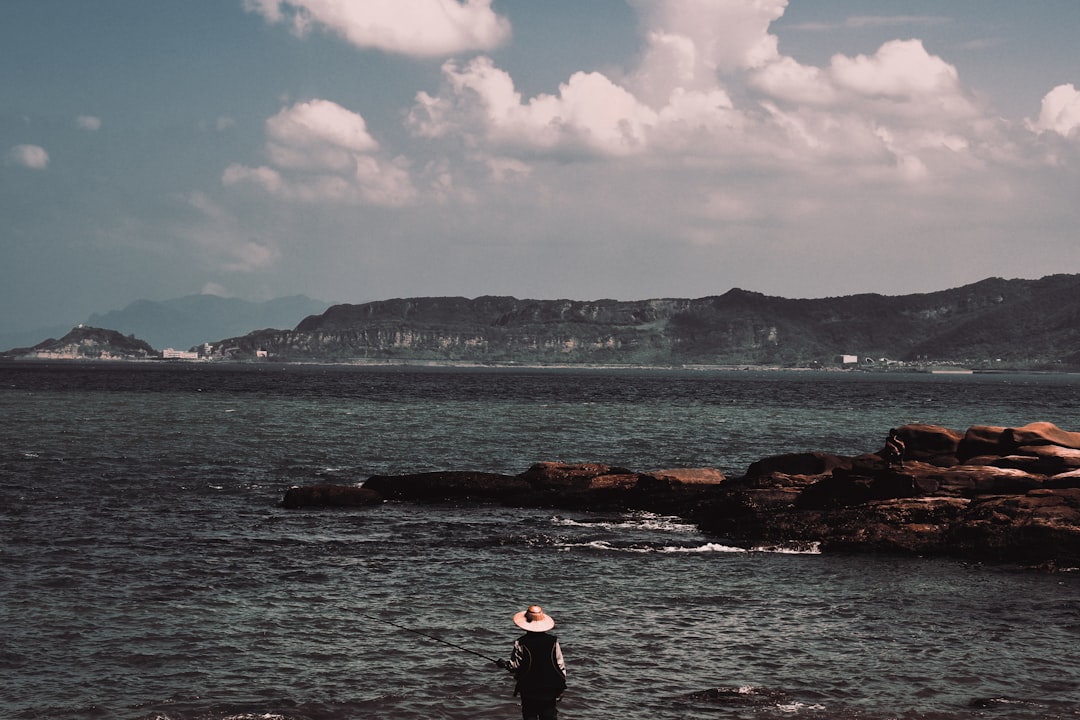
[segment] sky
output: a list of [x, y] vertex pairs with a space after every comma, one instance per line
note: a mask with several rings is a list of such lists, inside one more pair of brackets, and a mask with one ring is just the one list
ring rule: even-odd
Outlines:
[[1080, 271], [1080, 2], [1073, 0], [157, 0], [4, 0], [0, 18], [0, 332], [81, 321], [140, 299], [163, 300], [201, 293], [256, 300], [300, 294], [331, 303], [423, 296], [601, 299], [698, 298], [738, 288], [791, 298], [934, 292], [993, 277], [1028, 278]]

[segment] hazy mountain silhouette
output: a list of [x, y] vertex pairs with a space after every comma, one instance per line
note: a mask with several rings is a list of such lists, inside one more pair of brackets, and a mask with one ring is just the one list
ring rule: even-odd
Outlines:
[[134, 335], [158, 349], [168, 348], [185, 349], [226, 336], [243, 334], [262, 328], [291, 328], [309, 315], [323, 312], [329, 304], [302, 295], [279, 298], [259, 303], [233, 298], [227, 298], [210, 295], [192, 295], [165, 301], [138, 300], [121, 309], [101, 314], [93, 313], [85, 323], [90, 326], [113, 329], [124, 335]]

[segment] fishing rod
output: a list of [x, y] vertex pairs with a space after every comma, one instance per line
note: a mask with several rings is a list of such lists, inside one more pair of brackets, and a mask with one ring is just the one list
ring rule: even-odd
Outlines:
[[500, 664], [500, 661], [478, 652], [434, 636], [379, 617], [362, 612], [353, 610], [354, 613], [368, 619], [387, 624], [408, 632], [416, 634], [435, 641], [477, 656], [496, 664]]

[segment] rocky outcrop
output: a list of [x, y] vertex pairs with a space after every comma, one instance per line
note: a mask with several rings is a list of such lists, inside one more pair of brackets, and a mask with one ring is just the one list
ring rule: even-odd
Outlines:
[[393, 476], [372, 476], [360, 486], [323, 485], [289, 488], [281, 505], [290, 508], [362, 505], [385, 501], [397, 501], [419, 503], [497, 503], [510, 506], [593, 510], [648, 510], [679, 514], [706, 498], [711, 489], [724, 480], [723, 474], [713, 468], [659, 470], [648, 473], [639, 473], [598, 463], [571, 464], [542, 461], [519, 475], [461, 471], [435, 472]]
[[884, 450], [853, 458], [822, 456], [816, 466], [800, 456], [783, 456], [753, 464], [745, 477], [728, 482], [727, 491], [714, 498], [694, 516], [702, 530], [744, 545], [765, 544], [817, 545], [824, 551], [866, 551], [958, 556], [977, 560], [1080, 565], [1080, 457], [1073, 447], [1080, 437], [1047, 423], [1037, 423], [1020, 428], [972, 427], [965, 433], [930, 425], [912, 425], [895, 429], [905, 446], [903, 463], [889, 465]]
[[8, 358], [58, 360], [142, 360], [160, 357], [160, 353], [156, 352], [148, 343], [132, 336], [124, 336], [115, 330], [79, 325], [59, 339], [50, 338], [30, 348], [17, 348], [2, 354]]
[[877, 552], [945, 556], [1036, 565], [1080, 567], [1080, 433], [1068, 432], [1044, 422], [1017, 428], [978, 426], [961, 432], [933, 425], [908, 425], [890, 431], [905, 448], [902, 458], [890, 457], [885, 448], [850, 458], [818, 452], [777, 455], [754, 462], [742, 477], [727, 478], [713, 468], [636, 471], [595, 463], [538, 463], [516, 476], [474, 472], [448, 472], [372, 477], [359, 488], [290, 488], [283, 505], [290, 507], [361, 504], [391, 500], [420, 503], [483, 502], [513, 506], [592, 510], [643, 510], [682, 516], [696, 522], [703, 532], [744, 547], [820, 548], [824, 552]]

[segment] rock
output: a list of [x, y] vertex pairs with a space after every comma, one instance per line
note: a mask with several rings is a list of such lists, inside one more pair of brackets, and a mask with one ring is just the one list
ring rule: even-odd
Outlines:
[[1080, 449], [1080, 433], [1064, 431], [1051, 423], [1045, 422], [1038, 422], [1014, 429], [1007, 429], [1002, 433], [1001, 444], [1003, 448], [1010, 449], [1033, 445], [1054, 445], [1066, 448]]
[[863, 504], [878, 500], [913, 497], [921, 493], [911, 475], [889, 470], [880, 470], [869, 476], [837, 468], [832, 474], [805, 488], [799, 495], [796, 506], [803, 509], [825, 509]]
[[1044, 487], [1049, 488], [1076, 488], [1080, 487], [1080, 469], [1062, 473], [1046, 479], [1044, 483]]
[[[580, 463], [574, 464], [554, 462], [541, 462], [533, 465], [518, 477], [538, 489], [571, 489], [580, 491], [594, 487], [598, 478], [609, 476], [621, 476], [625, 482], [630, 482], [631, 471], [612, 467], [598, 463]], [[599, 482], [610, 486], [615, 481], [609, 480]]]
[[295, 486], [288, 489], [280, 505], [285, 508], [292, 509], [307, 507], [352, 507], [376, 505], [383, 503], [383, 497], [378, 493], [365, 487], [328, 484], [322, 484], [311, 486]]
[[1013, 496], [990, 496], [973, 500], [968, 511], [951, 530], [950, 550], [986, 560], [1032, 563], [1053, 563], [1070, 566], [1080, 565], [1080, 488], [1044, 489]]
[[720, 471], [713, 468], [675, 468], [671, 469], [655, 470], [646, 473], [647, 476], [672, 485], [714, 485], [724, 482], [726, 476]]
[[387, 499], [417, 502], [496, 502], [511, 506], [613, 511], [641, 510], [687, 517], [704, 532], [741, 547], [820, 547], [823, 551], [878, 552], [950, 556], [983, 561], [1007, 561], [1048, 568], [1080, 566], [1080, 446], [1080, 434], [1064, 431], [1049, 423], [1035, 423], [1017, 429], [976, 425], [962, 434], [936, 425], [908, 425], [895, 429], [907, 448], [903, 465], [889, 466], [881, 452], [845, 457], [818, 452], [792, 453], [768, 457], [751, 464], [743, 477], [728, 478], [713, 468], [673, 468], [641, 473], [600, 463], [539, 462], [517, 476], [464, 471], [371, 477], [362, 488], [324, 485], [288, 490], [283, 507], [368, 505]]
[[815, 476], [827, 473], [840, 466], [849, 465], [851, 461], [838, 456], [820, 452], [805, 452], [801, 453], [792, 453], [773, 456], [752, 463], [747, 470], [746, 477], [758, 479], [778, 475], [784, 475]]
[[425, 503], [459, 501], [478, 501], [511, 500], [516, 497], [528, 494], [532, 487], [520, 477], [491, 473], [460, 471], [422, 473], [396, 476], [372, 476], [365, 482], [364, 487], [376, 492], [382, 497], [389, 500]]
[[1007, 428], [991, 426], [972, 426], [966, 432], [957, 449], [958, 460], [962, 463], [968, 463], [971, 458], [986, 455], [996, 455], [1000, 446], [1001, 436]]
[[939, 493], [943, 495], [957, 495], [968, 497], [992, 494], [1007, 494], [1024, 493], [1041, 485], [1043, 478], [1020, 469], [995, 467], [991, 465], [968, 465], [949, 468], [942, 472]]
[[969, 501], [961, 498], [914, 498], [888, 500], [844, 509], [827, 517], [829, 531], [820, 543], [823, 551], [863, 551], [933, 555], [947, 554], [948, 548], [948, 532], [952, 524], [967, 508]]
[[[904, 461], [915, 460], [941, 466], [947, 466], [957, 464], [958, 449], [963, 438], [958, 432], [940, 426], [925, 424], [908, 424], [895, 429], [896, 435], [904, 442], [905, 448]], [[884, 447], [878, 454], [885, 458]]]

